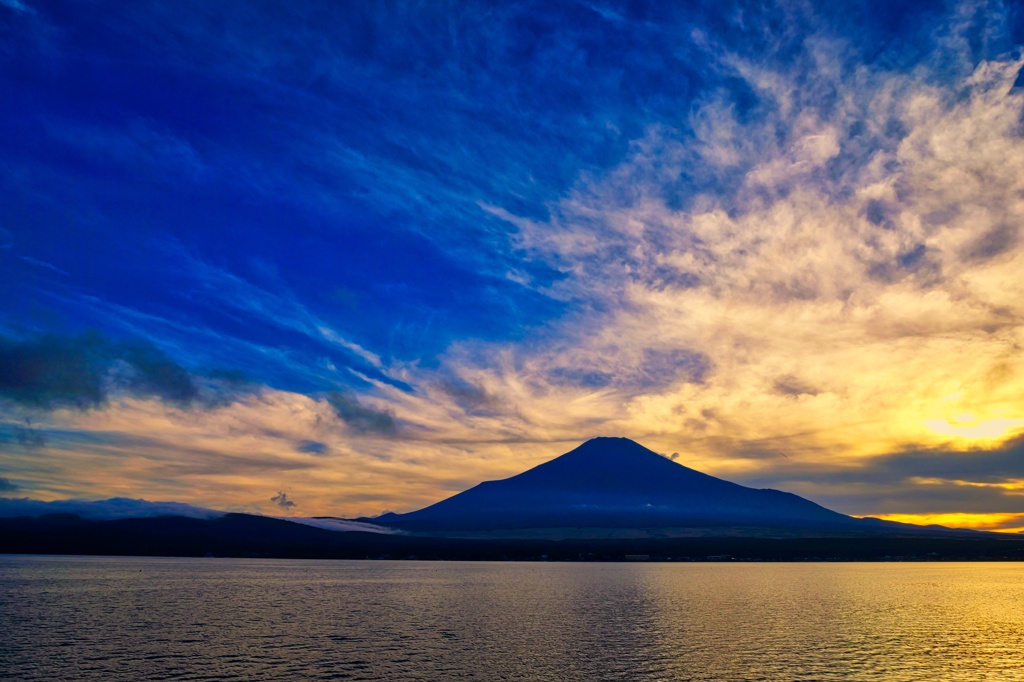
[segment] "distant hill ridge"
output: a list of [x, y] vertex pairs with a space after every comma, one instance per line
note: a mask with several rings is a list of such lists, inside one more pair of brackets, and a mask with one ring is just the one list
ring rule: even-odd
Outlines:
[[484, 531], [537, 528], [627, 528], [741, 526], [836, 529], [883, 523], [878, 521], [857, 519], [835, 512], [796, 495], [772, 489], [753, 489], [710, 476], [668, 459], [627, 438], [600, 437], [589, 440], [572, 451], [508, 479], [485, 482], [424, 509], [404, 514], [386, 514], [372, 520], [376, 523], [413, 532]]
[[43, 502], [11, 499], [0, 505], [0, 553], [258, 556], [361, 559], [378, 558], [621, 560], [638, 554], [654, 558], [780, 560], [994, 559], [1024, 559], [1024, 541], [1020, 537], [848, 517], [787, 492], [745, 487], [687, 468], [624, 438], [597, 438], [564, 455], [505, 480], [488, 482], [410, 514], [388, 514], [371, 520], [374, 526], [342, 519], [279, 519], [132, 500]]

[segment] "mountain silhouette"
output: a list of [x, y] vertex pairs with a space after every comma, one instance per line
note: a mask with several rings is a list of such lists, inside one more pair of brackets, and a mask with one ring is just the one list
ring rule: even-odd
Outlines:
[[0, 553], [89, 554], [335, 558], [413, 558], [511, 560], [621, 560], [645, 556], [719, 560], [730, 556], [750, 560], [881, 560], [892, 559], [1024, 559], [1024, 541], [1020, 537], [848, 517], [790, 493], [745, 487], [689, 469], [624, 438], [597, 438], [568, 453], [511, 478], [485, 483], [418, 511], [360, 520], [402, 532], [382, 534], [340, 519], [283, 519], [212, 511], [168, 503], [148, 503], [142, 500], [70, 501], [61, 504], [11, 499], [0, 505]]
[[483, 483], [423, 509], [405, 514], [389, 513], [373, 519], [374, 523], [413, 532], [489, 531], [518, 529], [571, 528], [765, 527], [776, 528], [854, 528], [883, 522], [853, 518], [830, 510], [794, 494], [771, 489], [755, 489], [722, 480], [678, 464], [626, 438], [603, 437], [589, 440], [570, 452], [510, 478]]

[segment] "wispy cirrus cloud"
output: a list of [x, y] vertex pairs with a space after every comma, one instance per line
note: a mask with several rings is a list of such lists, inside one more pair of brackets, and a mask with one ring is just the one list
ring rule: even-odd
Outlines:
[[[1015, 409], [1009, 385], [983, 395], [980, 388], [1016, 372], [1013, 347], [1022, 312], [1012, 293], [1021, 254], [1014, 247], [1021, 144], [1016, 125], [1023, 100], [1013, 85], [1022, 62], [1010, 56], [990, 60], [944, 84], [926, 62], [910, 75], [847, 62], [844, 42], [811, 35], [800, 58], [788, 63], [756, 62], [709, 44], [709, 59], [747, 81], [759, 98], [760, 115], [741, 120], [734, 101], [712, 98], [693, 112], [686, 127], [653, 126], [635, 146], [632, 158], [605, 176], [581, 183], [569, 198], [552, 206], [550, 222], [500, 214], [517, 227], [523, 247], [569, 274], [554, 286], [555, 293], [597, 313], [585, 316], [582, 333], [574, 335], [578, 320], [565, 323], [560, 340], [570, 339], [581, 359], [592, 349], [620, 375], [643, 370], [637, 352], [658, 347], [689, 348], [708, 357], [709, 380], [675, 395], [723, 413], [724, 406], [746, 400], [772, 410], [797, 433], [816, 403], [828, 412], [845, 404], [851, 422], [899, 409], [919, 416], [899, 418], [908, 438], [928, 438], [920, 424], [929, 416], [981, 403], [990, 418]], [[725, 194], [717, 182], [701, 193], [679, 180], [693, 167], [721, 173], [740, 166], [742, 178]], [[797, 391], [803, 410], [792, 410], [792, 389], [775, 395], [765, 387], [823, 385], [816, 393]], [[955, 384], [973, 390], [952, 398], [940, 389]], [[933, 58], [938, 65], [949, 59], [940, 40]], [[950, 350], [971, 347], [949, 368]], [[649, 401], [655, 383], [646, 380], [644, 400]], [[833, 92], [823, 107], [819, 90]]]
[[17, 0], [4, 0], [0, 3], [7, 7], [17, 12], [32, 13], [35, 11], [31, 7]]
[[[520, 463], [501, 460], [518, 451], [515, 443], [474, 443], [480, 436], [469, 437], [452, 424], [446, 436], [463, 442], [441, 442], [422, 420], [411, 438], [399, 438], [344, 421], [329, 400], [264, 388], [250, 391], [215, 407], [183, 408], [154, 399], [123, 396], [98, 410], [60, 409], [33, 413], [32, 429], [44, 438], [36, 448], [18, 446], [19, 421], [0, 423], [0, 449], [6, 470], [16, 471], [23, 494], [45, 500], [98, 497], [144, 491], [149, 498], [184, 500], [217, 500], [216, 509], [276, 513], [267, 489], [273, 480], [276, 491], [287, 485], [289, 500], [300, 500], [306, 514], [374, 515], [398, 502], [408, 509], [435, 501], [440, 491], [455, 492], [493, 474], [495, 464], [511, 474]], [[543, 458], [545, 450], [541, 447], [534, 457]]]

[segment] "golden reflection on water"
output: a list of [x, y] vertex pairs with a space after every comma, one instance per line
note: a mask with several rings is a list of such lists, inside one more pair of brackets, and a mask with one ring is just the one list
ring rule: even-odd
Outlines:
[[[1024, 679], [1018, 641], [1024, 630], [1024, 618], [1016, 604], [1024, 595], [1024, 566], [1001, 564], [708, 564], [689, 576], [655, 571], [660, 593], [659, 613], [674, 637], [662, 645], [675, 652], [680, 632], [670, 624], [687, 622], [692, 639], [716, 643], [704, 653], [707, 662], [756, 680], [759, 674], [765, 679], [975, 679], [984, 674], [998, 674], [1003, 679]], [[673, 655], [674, 673], [684, 677], [699, 674], [685, 657]], [[695, 595], [696, 603], [688, 604], [676, 597], [681, 593]], [[689, 588], [681, 589], [678, 580], [690, 580]]]
[[713, 563], [697, 564], [604, 564], [375, 562], [27, 557], [0, 556], [0, 632], [8, 633], [0, 650], [0, 667], [19, 680], [282, 679], [441, 680], [929, 680], [1024, 679], [1024, 563], [792, 564]]

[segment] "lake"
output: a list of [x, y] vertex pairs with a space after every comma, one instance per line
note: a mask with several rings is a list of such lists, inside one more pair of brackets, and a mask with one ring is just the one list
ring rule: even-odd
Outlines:
[[16, 556], [0, 554], [0, 678], [22, 680], [583, 680], [1024, 680], [1024, 563], [491, 563]]

